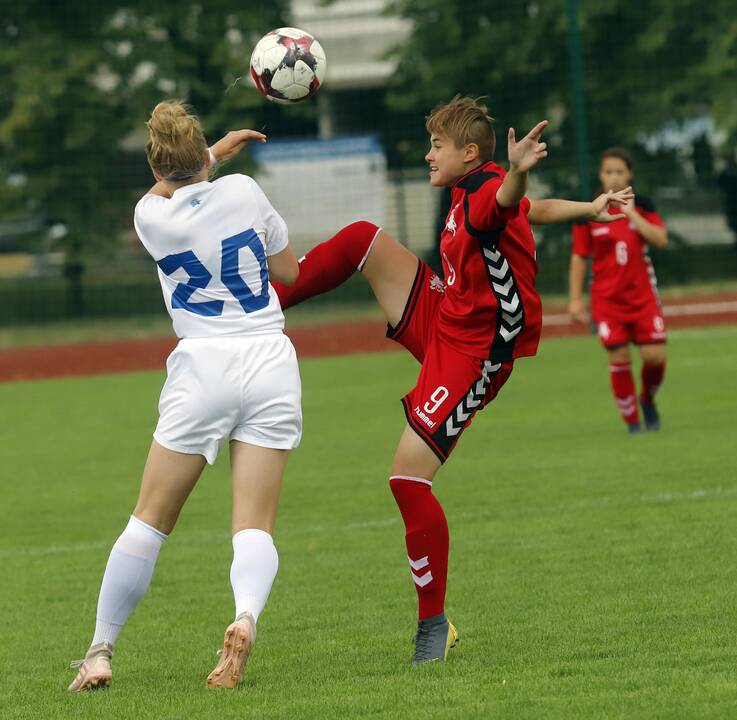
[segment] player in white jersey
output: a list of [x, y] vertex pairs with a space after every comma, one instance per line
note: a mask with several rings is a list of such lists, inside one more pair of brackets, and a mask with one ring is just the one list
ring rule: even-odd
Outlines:
[[213, 464], [222, 443], [229, 441], [233, 489], [232, 531], [233, 555], [230, 577], [235, 599], [235, 621], [227, 628], [219, 663], [207, 678], [207, 686], [234, 687], [240, 680], [255, 637], [257, 619], [266, 602], [279, 565], [272, 537], [281, 483], [289, 451], [299, 444], [302, 429], [300, 380], [294, 347], [283, 332], [284, 317], [269, 278], [291, 285], [299, 275], [298, 263], [288, 245], [287, 227], [253, 179], [238, 173], [208, 182], [210, 163], [235, 156], [250, 140], [266, 142], [264, 135], [248, 129], [230, 133], [208, 150], [199, 122], [179, 101], [157, 104], [149, 121], [148, 159], [157, 182], [135, 206], [135, 227], [141, 241], [156, 262], [165, 302], [180, 342], [167, 360], [167, 378], [159, 400], [159, 419], [143, 474], [139, 497], [129, 523], [111, 550], [99, 595], [95, 633], [84, 660], [72, 664], [80, 669], [69, 690], [82, 691], [111, 684], [110, 660], [118, 634], [149, 585], [161, 545], [175, 525], [181, 509], [207, 463]]

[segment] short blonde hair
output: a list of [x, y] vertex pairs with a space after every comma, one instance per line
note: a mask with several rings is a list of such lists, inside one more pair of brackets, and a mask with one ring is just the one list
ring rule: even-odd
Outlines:
[[487, 107], [480, 102], [481, 98], [463, 97], [456, 95], [450, 102], [437, 106], [426, 119], [426, 129], [430, 134], [443, 135], [452, 140], [457, 148], [461, 148], [471, 143], [477, 144], [479, 150], [479, 158], [483, 163], [493, 159], [496, 141], [493, 126], [493, 118], [488, 115]]
[[164, 178], [172, 181], [185, 180], [194, 176], [204, 167], [207, 145], [199, 120], [181, 100], [169, 100], [157, 104], [146, 124], [149, 131], [149, 140], [146, 147], [147, 158], [151, 168]]

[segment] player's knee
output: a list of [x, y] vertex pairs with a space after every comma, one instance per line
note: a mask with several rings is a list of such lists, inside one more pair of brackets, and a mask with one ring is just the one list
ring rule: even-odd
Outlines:
[[655, 345], [653, 346], [643, 346], [641, 349], [641, 355], [643, 362], [648, 364], [661, 365], [666, 362], [666, 353], [665, 346], [659, 345]]
[[609, 359], [610, 363], [618, 363], [618, 364], [630, 362], [631, 360], [629, 348], [627, 345], [624, 345], [612, 348], [608, 348]]
[[333, 239], [335, 247], [350, 264], [355, 269], [361, 270], [363, 265], [372, 246], [373, 241], [380, 227], [368, 221], [362, 220], [349, 224], [340, 230]]
[[370, 242], [379, 230], [379, 227], [373, 223], [365, 220], [358, 220], [344, 227], [340, 232], [352, 238], [363, 240], [367, 240]]

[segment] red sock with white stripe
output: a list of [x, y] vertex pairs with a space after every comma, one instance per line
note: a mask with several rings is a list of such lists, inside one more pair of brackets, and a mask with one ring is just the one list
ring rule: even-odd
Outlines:
[[432, 492], [432, 482], [424, 479], [393, 475], [390, 479], [390, 486], [404, 521], [406, 532], [405, 537], [411, 573], [419, 600], [418, 616], [420, 620], [435, 616], [444, 612], [449, 548], [449, 541], [447, 521], [442, 507]]
[[655, 395], [663, 381], [665, 370], [665, 362], [656, 364], [654, 363], [643, 363], [641, 372], [642, 386], [640, 398], [643, 404], [649, 405], [653, 403]]
[[301, 259], [299, 276], [294, 285], [288, 287], [277, 282], [272, 282], [280, 302], [282, 309], [286, 309], [312, 297], [329, 291], [344, 283], [357, 270], [361, 270], [379, 230], [378, 226], [366, 221], [358, 221], [343, 228], [336, 235], [314, 247]]
[[628, 425], [639, 423], [639, 413], [636, 400], [636, 392], [634, 380], [631, 371], [631, 363], [628, 362], [624, 363], [612, 363], [609, 365], [611, 385], [619, 411], [624, 420]]

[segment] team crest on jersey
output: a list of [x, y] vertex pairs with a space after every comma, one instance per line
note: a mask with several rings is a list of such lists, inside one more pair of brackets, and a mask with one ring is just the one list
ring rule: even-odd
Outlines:
[[450, 232], [455, 235], [457, 228], [455, 217], [455, 212], [459, 204], [456, 204], [452, 209], [448, 218], [446, 225], [446, 230]]
[[445, 291], [445, 285], [438, 275], [432, 275], [430, 282], [430, 289], [437, 292], [444, 293]]
[[196, 198], [195, 198], [191, 200], [190, 204], [192, 207], [196, 207], [200, 205], [202, 201], [200, 199]]

